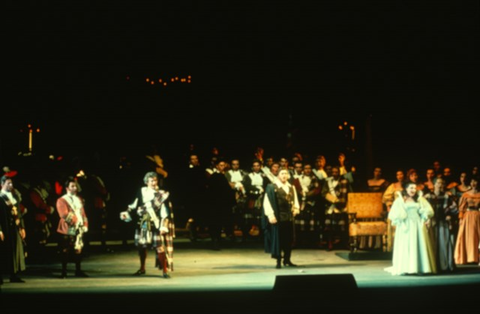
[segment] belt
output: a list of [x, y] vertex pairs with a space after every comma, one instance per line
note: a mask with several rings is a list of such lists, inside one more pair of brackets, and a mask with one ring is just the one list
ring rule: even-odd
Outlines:
[[479, 209], [477, 208], [467, 208], [467, 211], [479, 211]]

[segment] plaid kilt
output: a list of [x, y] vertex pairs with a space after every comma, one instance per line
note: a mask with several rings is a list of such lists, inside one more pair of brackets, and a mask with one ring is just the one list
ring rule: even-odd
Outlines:
[[134, 243], [137, 247], [150, 248], [157, 250], [157, 248], [162, 247], [166, 253], [167, 260], [170, 271], [173, 271], [173, 240], [175, 237], [175, 228], [174, 223], [170, 218], [168, 225], [169, 232], [167, 234], [161, 235], [160, 231], [154, 227], [152, 221], [146, 221], [140, 225], [135, 231]]

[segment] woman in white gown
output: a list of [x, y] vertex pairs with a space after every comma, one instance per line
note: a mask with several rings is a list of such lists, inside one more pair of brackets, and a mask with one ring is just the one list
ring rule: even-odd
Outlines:
[[432, 274], [437, 272], [434, 252], [433, 247], [427, 232], [427, 228], [429, 228], [430, 219], [434, 213], [433, 208], [426, 199], [422, 196], [422, 192], [417, 190], [416, 184], [408, 180], [404, 185], [404, 189], [395, 200], [389, 213], [388, 217], [396, 228], [393, 250], [392, 266], [385, 269], [393, 275], [414, 274]]

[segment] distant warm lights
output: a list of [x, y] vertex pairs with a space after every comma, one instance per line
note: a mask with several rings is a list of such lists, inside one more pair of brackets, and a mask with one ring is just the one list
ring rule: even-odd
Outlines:
[[[185, 83], [189, 84], [192, 83], [192, 77], [193, 76], [189, 75], [185, 77], [175, 76], [167, 78], [157, 78], [147, 77], [143, 78], [144, 82], [152, 86], [156, 85], [156, 83], [160, 83], [158, 84], [163, 87], [167, 87], [169, 82], [170, 84], [181, 83]], [[129, 81], [133, 81], [130, 76], [126, 76], [126, 80]]]
[[339, 125], [338, 128], [339, 130], [343, 130], [343, 126], [341, 125]]

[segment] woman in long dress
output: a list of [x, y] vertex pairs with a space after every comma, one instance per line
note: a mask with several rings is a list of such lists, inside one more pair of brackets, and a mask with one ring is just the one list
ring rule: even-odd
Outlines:
[[456, 265], [460, 264], [479, 263], [480, 224], [480, 192], [478, 188], [479, 177], [471, 177], [470, 183], [471, 189], [463, 193], [459, 203], [459, 227], [454, 255]]
[[453, 198], [449, 193], [445, 191], [446, 181], [442, 177], [434, 178], [434, 190], [426, 195], [425, 197], [429, 202], [434, 210], [434, 215], [432, 218], [431, 228], [429, 228], [431, 239], [435, 249], [436, 261], [439, 271], [453, 271], [455, 268], [454, 257], [455, 235], [453, 231], [453, 222], [455, 221], [458, 214], [457, 205]]
[[416, 274], [432, 274], [437, 272], [433, 246], [428, 235], [427, 229], [431, 218], [434, 214], [433, 208], [427, 200], [422, 196], [422, 192], [417, 190], [417, 186], [414, 182], [408, 181], [404, 185], [404, 189], [395, 200], [389, 213], [388, 217], [396, 228], [393, 251], [392, 266], [385, 269], [393, 275]]

